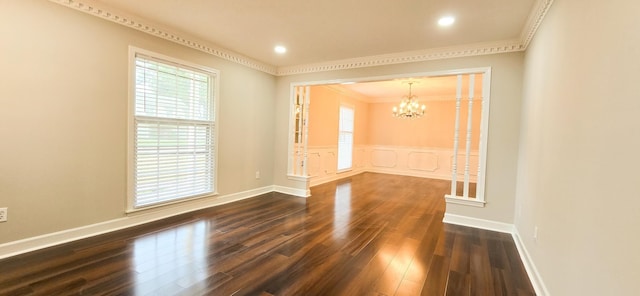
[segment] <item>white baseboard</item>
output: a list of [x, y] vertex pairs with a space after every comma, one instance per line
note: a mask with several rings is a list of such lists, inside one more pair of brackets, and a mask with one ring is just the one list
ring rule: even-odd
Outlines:
[[535, 291], [538, 296], [549, 296], [550, 294], [547, 289], [543, 281], [522, 240], [516, 227], [515, 226], [512, 235], [513, 239], [520, 255], [521, 260], [528, 274]]
[[94, 236], [127, 228], [198, 210], [229, 203], [257, 196], [274, 191], [273, 185], [236, 193], [209, 198], [200, 199], [145, 211], [133, 213], [121, 218], [47, 234], [2, 244], [0, 244], [0, 259], [9, 257], [24, 253]]
[[347, 172], [339, 173], [335, 173], [319, 177], [315, 176], [310, 178], [310, 187], [311, 187], [338, 180], [344, 178], [353, 176], [359, 174], [368, 172], [372, 173], [389, 174], [416, 177], [436, 179], [445, 180], [451, 180], [451, 176], [447, 176], [434, 174], [426, 174], [422, 172], [414, 171], [399, 170], [378, 168], [366, 167], [368, 168], [360, 168], [352, 170]]
[[488, 230], [499, 232], [508, 233], [514, 233], [514, 225], [506, 223], [469, 217], [465, 216], [457, 215], [453, 214], [445, 213], [443, 221], [445, 223], [465, 226]]
[[359, 169], [354, 169], [352, 170], [339, 173], [335, 173], [321, 177], [315, 177], [311, 178], [310, 184], [310, 188], [311, 187], [338, 180], [344, 178], [350, 177], [356, 175], [366, 172], [365, 170]]
[[550, 295], [537, 269], [520, 237], [516, 227], [512, 224], [463, 216], [459, 215], [445, 213], [443, 222], [446, 223], [470, 227], [494, 231], [499, 232], [508, 233], [512, 235], [515, 244], [528, 276], [535, 291], [537, 296], [548, 296]]
[[273, 191], [285, 194], [296, 196], [305, 198], [310, 196], [310, 190], [308, 189], [302, 189], [287, 187], [275, 185], [272, 186], [272, 191]]
[[451, 180], [451, 175], [445, 175], [433, 173], [414, 170], [405, 170], [390, 168], [367, 167], [364, 171], [369, 172], [376, 173], [389, 174], [416, 177], [435, 179], [444, 180]]
[[[131, 227], [194, 211], [224, 204], [261, 195], [274, 191], [295, 196], [306, 197], [310, 196], [309, 190], [286, 187], [274, 185], [221, 196], [211, 199], [201, 199], [186, 203], [178, 204], [169, 207], [131, 214], [125, 217], [71, 229], [6, 243], [0, 245], [0, 259], [9, 257], [69, 242]], [[511, 224], [446, 213], [442, 222], [447, 223], [506, 233], [511, 233], [522, 261], [537, 295], [544, 296], [550, 295], [516, 228]], [[342, 178], [349, 175], [341, 175]]]

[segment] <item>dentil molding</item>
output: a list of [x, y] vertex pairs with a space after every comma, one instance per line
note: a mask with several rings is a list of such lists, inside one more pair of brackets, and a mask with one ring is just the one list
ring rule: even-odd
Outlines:
[[538, 28], [539, 27], [551, 6], [554, 0], [535, 0], [534, 7], [522, 32], [520, 38], [520, 42], [525, 50], [533, 38]]
[[257, 61], [238, 53], [223, 49], [198, 39], [174, 32], [136, 17], [132, 17], [111, 8], [99, 6], [89, 0], [49, 0], [49, 1], [128, 27], [192, 48], [241, 65], [273, 75], [280, 76], [368, 67], [454, 58], [523, 51], [527, 48], [541, 22], [552, 4], [554, 0], [536, 0], [532, 11], [526, 23], [518, 40], [509, 40], [452, 47], [439, 48], [364, 57], [292, 66], [278, 67]]
[[148, 34], [168, 40], [212, 55], [257, 70], [274, 75], [278, 72], [275, 66], [269, 65], [252, 59], [243, 55], [214, 46], [206, 44], [206, 42], [174, 32], [138, 18], [126, 15], [125, 13], [109, 8], [104, 7], [98, 4], [85, 0], [48, 0], [50, 1], [112, 22], [138, 30]]
[[406, 52], [356, 58], [303, 65], [280, 67], [277, 70], [277, 75], [281, 76], [319, 72], [360, 68], [386, 65], [435, 60], [493, 54], [523, 51], [526, 49], [518, 40], [509, 40], [487, 43], [483, 43], [453, 47], [448, 47]]

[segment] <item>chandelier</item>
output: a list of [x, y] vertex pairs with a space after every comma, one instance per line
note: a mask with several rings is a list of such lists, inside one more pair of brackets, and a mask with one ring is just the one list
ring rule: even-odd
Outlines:
[[418, 118], [424, 115], [426, 107], [423, 103], [421, 106], [417, 100], [417, 96], [411, 94], [411, 87], [414, 82], [408, 82], [409, 86], [409, 93], [406, 97], [405, 95], [402, 100], [398, 106], [394, 106], [392, 110], [393, 112], [393, 116], [401, 118], [413, 119]]

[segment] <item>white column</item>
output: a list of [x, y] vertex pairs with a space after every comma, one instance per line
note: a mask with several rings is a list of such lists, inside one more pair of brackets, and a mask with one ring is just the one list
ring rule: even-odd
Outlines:
[[458, 75], [457, 78], [456, 101], [456, 111], [455, 120], [454, 139], [453, 156], [452, 167], [452, 175], [451, 192], [451, 196], [453, 197], [457, 196], [456, 187], [457, 189], [457, 158], [459, 142], [458, 140], [459, 136], [459, 128], [460, 124], [459, 122], [460, 112], [460, 108], [462, 96], [462, 75]]
[[301, 133], [302, 139], [301, 137], [302, 148], [301, 146], [303, 156], [302, 163], [303, 170], [302, 173], [303, 176], [308, 176], [308, 152], [307, 148], [308, 142], [308, 118], [310, 103], [310, 87], [305, 85], [304, 90], [304, 97], [303, 106], [301, 112], [301, 120], [303, 128]]
[[300, 176], [302, 175], [302, 165], [303, 157], [301, 149], [302, 145], [302, 128], [303, 110], [304, 90], [305, 90], [303, 86], [297, 86], [294, 90], [294, 109], [292, 115], [294, 120], [293, 137], [293, 161], [291, 165], [293, 166], [293, 175]]
[[463, 198], [469, 198], [469, 192], [470, 164], [469, 166], [471, 147], [472, 123], [473, 100], [474, 96], [475, 74], [470, 74], [469, 85], [468, 113], [467, 124], [466, 143], [465, 160], [464, 181]]

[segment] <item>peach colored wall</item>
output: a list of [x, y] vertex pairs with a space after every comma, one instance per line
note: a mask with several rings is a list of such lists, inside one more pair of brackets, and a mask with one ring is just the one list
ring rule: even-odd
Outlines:
[[[455, 101], [434, 101], [422, 102], [427, 105], [426, 115], [422, 118], [411, 120], [395, 118], [391, 113], [391, 109], [397, 103], [368, 103], [355, 99], [353, 95], [349, 95], [338, 91], [328, 86], [311, 86], [311, 105], [309, 111], [309, 146], [337, 146], [339, 110], [340, 104], [344, 103], [355, 107], [355, 124], [354, 141], [355, 145], [376, 145], [410, 147], [453, 148], [455, 112]], [[472, 149], [477, 151], [479, 143], [481, 112], [481, 106], [476, 103], [473, 109], [472, 132]], [[467, 113], [468, 103], [465, 101], [461, 104], [459, 149], [466, 148]]]
[[[393, 117], [391, 111], [395, 103], [375, 103], [369, 105], [369, 112], [370, 120], [368, 124], [368, 145], [403, 146], [441, 148], [453, 148], [455, 115], [455, 101], [435, 101], [423, 102], [427, 107], [425, 117], [413, 120], [402, 119]], [[479, 104], [475, 104], [473, 109], [472, 130], [472, 149], [478, 149], [481, 109]], [[462, 101], [460, 115], [460, 128], [459, 149], [466, 148], [466, 139], [468, 107], [467, 103]]]
[[355, 112], [354, 135], [354, 145], [366, 145], [368, 142], [368, 130], [367, 126], [368, 118], [368, 104], [358, 100], [352, 96], [337, 91], [327, 86], [312, 86], [310, 90], [309, 131], [308, 146], [333, 146], [337, 145], [338, 137], [338, 130], [339, 112], [340, 104], [345, 104], [354, 107]]

